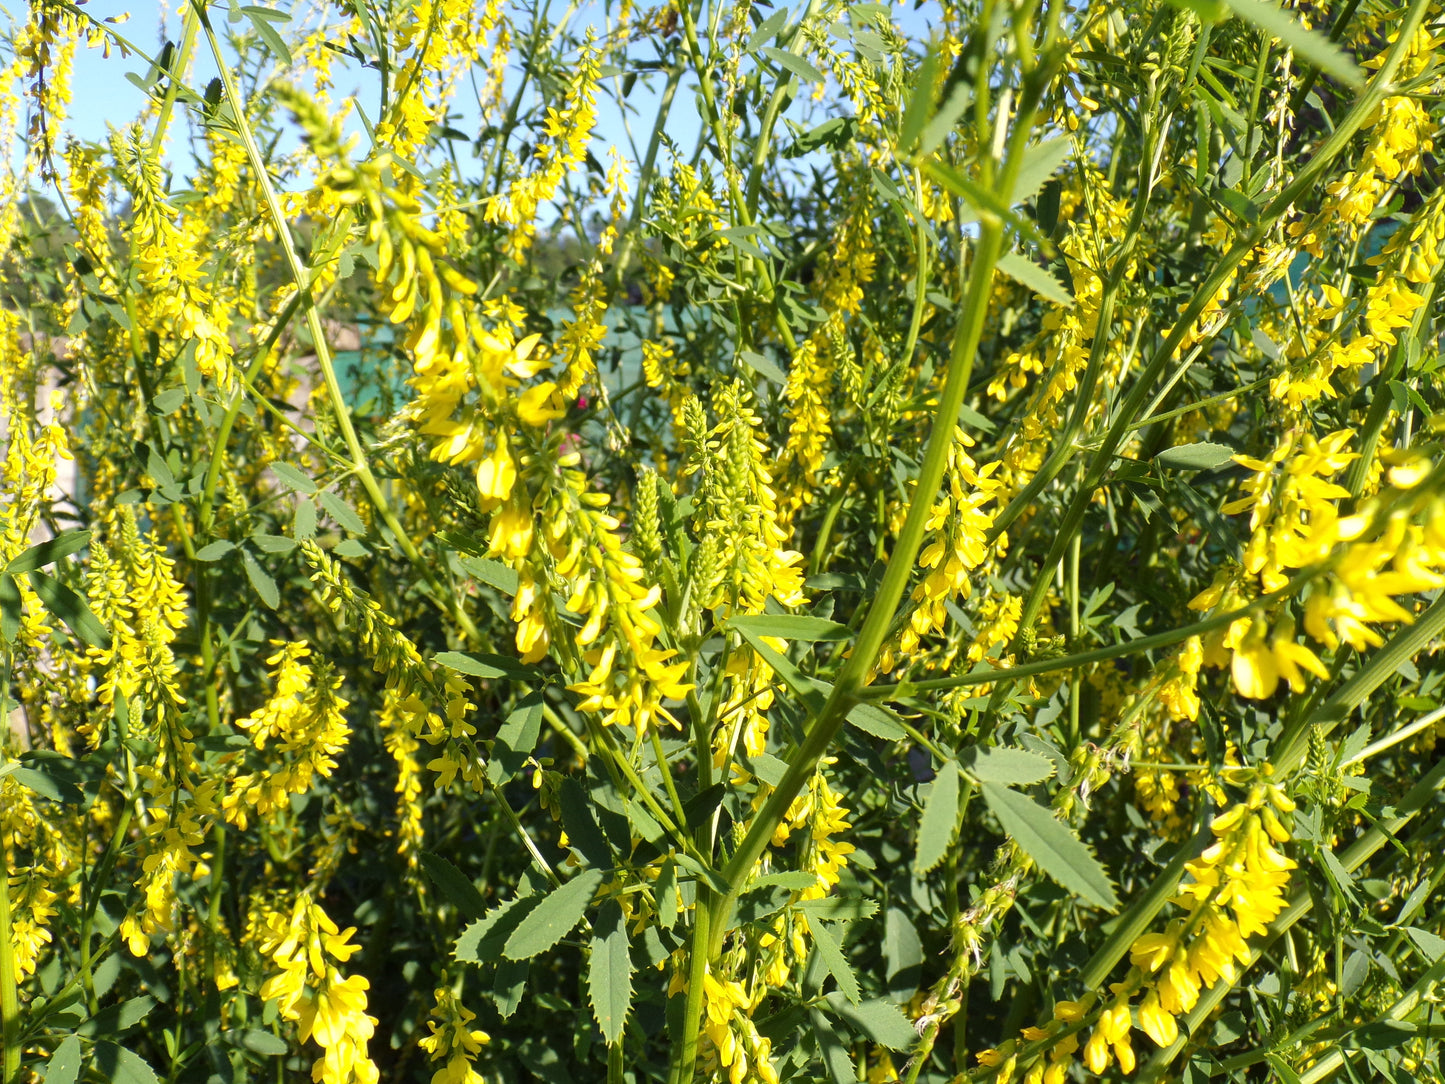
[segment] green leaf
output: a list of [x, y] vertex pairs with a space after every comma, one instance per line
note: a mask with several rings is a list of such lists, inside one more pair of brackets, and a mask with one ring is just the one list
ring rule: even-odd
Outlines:
[[47, 574], [37, 570], [27, 573], [31, 585], [47, 610], [61, 621], [81, 640], [91, 646], [104, 649], [110, 645], [109, 633], [91, 611], [83, 598], [73, 590]]
[[58, 1045], [48, 1061], [42, 1084], [74, 1084], [78, 1078], [81, 1064], [81, 1049], [79, 1039], [74, 1035], [69, 1035]]
[[1445, 940], [1437, 935], [1425, 930], [1414, 927], [1408, 927], [1405, 932], [1428, 964], [1432, 966], [1445, 958]]
[[977, 748], [970, 771], [978, 781], [1010, 785], [1027, 785], [1037, 783], [1054, 775], [1054, 765], [1048, 758], [1039, 754], [1011, 748], [998, 747], [989, 749]]
[[781, 368], [764, 356], [748, 350], [740, 350], [738, 356], [741, 361], [759, 375], [781, 386], [786, 385], [787, 377]]
[[737, 630], [761, 658], [774, 670], [777, 675], [798, 697], [809, 710], [815, 712], [821, 709], [826, 699], [826, 686], [802, 673], [790, 659], [767, 644], [758, 633], [745, 626], [736, 626]]
[[909, 152], [922, 131], [933, 103], [933, 94], [937, 68], [937, 54], [931, 49], [924, 58], [915, 75], [914, 86], [901, 120], [899, 136], [899, 149], [905, 152]]
[[869, 702], [859, 702], [848, 712], [847, 721], [858, 729], [875, 737], [888, 741], [902, 740], [906, 735], [895, 714], [883, 706]]
[[292, 534], [298, 541], [313, 537], [315, 533], [317, 522], [317, 512], [315, 503], [310, 500], [299, 500], [296, 505], [292, 526]]
[[158, 1079], [150, 1066], [138, 1055], [126, 1048], [110, 1042], [96, 1042], [93, 1049], [93, 1059], [103, 1078], [111, 1084], [158, 1084]]
[[857, 1078], [851, 1055], [843, 1040], [824, 1013], [815, 1009], [810, 1012], [811, 1029], [817, 1038], [819, 1046], [833, 1084], [854, 1084]]
[[71, 530], [46, 541], [30, 547], [11, 560], [4, 571], [13, 575], [30, 572], [43, 567], [86, 547], [91, 539], [91, 532], [87, 530]]
[[251, 535], [252, 542], [262, 551], [269, 554], [284, 554], [293, 551], [297, 544], [295, 540], [288, 537], [257, 531]]
[[144, 1020], [156, 1003], [151, 997], [142, 995], [109, 1007], [94, 1015], [75, 1030], [78, 1035], [89, 1038], [99, 1035], [115, 1036], [128, 1030]]
[[773, 46], [761, 46], [757, 52], [768, 57], [805, 82], [819, 83], [824, 81], [824, 75], [807, 61], [793, 53]]
[[836, 991], [824, 999], [831, 1011], [870, 1040], [891, 1050], [900, 1051], [911, 1049], [918, 1039], [918, 1034], [894, 1001], [882, 998], [868, 1000], [855, 1005], [850, 1003]]
[[1228, 7], [1241, 18], [1292, 48], [1297, 55], [1327, 74], [1353, 87], [1361, 87], [1364, 83], [1364, 74], [1353, 59], [1323, 33], [1307, 29], [1289, 12], [1265, 0], [1229, 0]]
[[1011, 252], [1001, 255], [997, 262], [997, 269], [1017, 282], [1048, 300], [1066, 307], [1072, 307], [1074, 303], [1073, 295], [1047, 270], [1021, 254]]
[[793, 892], [802, 891], [818, 883], [817, 875], [806, 871], [785, 871], [760, 875], [748, 887], [749, 891], [767, 887], [780, 887]]
[[914, 869], [916, 874], [921, 876], [936, 867], [946, 854], [957, 826], [960, 785], [958, 767], [954, 761], [946, 760], [940, 768], [927, 798], [918, 831]]
[[514, 596], [519, 588], [519, 577], [515, 571], [497, 561], [469, 556], [463, 556], [458, 560], [463, 569], [472, 576], [508, 596]]
[[22, 615], [22, 599], [16, 582], [12, 576], [0, 572], [0, 635], [6, 643], [12, 643], [18, 634]]
[[255, 1027], [237, 1032], [233, 1031], [226, 1033], [227, 1037], [248, 1051], [263, 1056], [271, 1057], [285, 1055], [290, 1048], [284, 1040], [270, 1032]]
[[1046, 183], [1068, 158], [1074, 144], [1070, 137], [1063, 136], [1023, 149], [1021, 163], [1015, 179], [1013, 198], [1015, 204], [1026, 202], [1037, 195]]
[[481, 918], [486, 911], [485, 901], [471, 880], [446, 858], [431, 852], [422, 852], [420, 859], [424, 871], [443, 896], [457, 907], [464, 917], [474, 920]]
[[595, 867], [605, 869], [613, 867], [612, 852], [592, 812], [590, 799], [575, 778], [569, 776], [564, 778], [558, 796], [562, 822], [571, 846], [586, 862]]
[[502, 953], [511, 960], [525, 960], [549, 949], [569, 933], [582, 918], [596, 891], [606, 877], [602, 871], [593, 869], [578, 874], [546, 896], [522, 921], [507, 940]]
[[523, 996], [530, 966], [530, 962], [500, 959], [497, 964], [492, 995], [500, 1016], [507, 1020], [516, 1010]]
[[792, 641], [821, 641], [838, 642], [850, 640], [853, 634], [846, 626], [826, 619], [802, 615], [776, 615], [734, 616], [728, 623], [739, 631], [748, 630], [759, 636], [769, 636]]
[[809, 923], [809, 928], [813, 938], [814, 946], [823, 965], [838, 983], [838, 990], [851, 1003], [856, 1004], [861, 996], [857, 978], [847, 960], [839, 942], [824, 922]]
[[1212, 470], [1230, 461], [1235, 453], [1233, 448], [1223, 444], [1208, 442], [1200, 442], [1173, 447], [1165, 450], [1154, 456], [1154, 462], [1164, 468], [1176, 470]]
[[513, 778], [536, 748], [540, 735], [543, 712], [543, 700], [540, 692], [531, 692], [518, 701], [499, 730], [493, 744], [487, 770], [489, 780], [495, 785], [500, 785]]
[[542, 901], [543, 896], [533, 895], [512, 899], [492, 909], [479, 919], [470, 923], [456, 941], [454, 955], [458, 961], [488, 965], [498, 962], [507, 939], [526, 915]]
[[367, 528], [365, 523], [352, 507], [339, 496], [328, 490], [320, 493], [319, 498], [321, 505], [339, 526], [355, 535], [367, 535]]
[[[938, 110], [922, 128], [918, 150], [923, 154], [929, 154], [937, 148], [955, 128], [959, 118], [972, 100], [971, 88], [966, 81], [960, 80], [940, 106]], [[931, 86], [927, 92], [931, 95]]]
[[1118, 900], [1103, 868], [1070, 828], [1055, 818], [1052, 812], [1021, 793], [993, 783], [984, 783], [981, 789], [986, 802], [1009, 836], [1041, 869], [1066, 889], [1107, 910], [1117, 910]]
[[219, 560], [236, 549], [235, 543], [225, 540], [219, 540], [208, 544], [196, 552], [195, 557], [197, 561], [210, 563]]
[[249, 5], [238, 9], [248, 18], [256, 32], [268, 49], [283, 66], [290, 67], [294, 61], [285, 41], [270, 23], [274, 20], [279, 21], [290, 18], [283, 13], [253, 5]]
[[878, 905], [876, 900], [860, 896], [835, 896], [809, 900], [799, 901], [794, 906], [811, 918], [836, 921], [866, 919], [877, 913]]
[[243, 566], [250, 583], [266, 606], [274, 610], [279, 606], [280, 596], [275, 580], [264, 570], [248, 549], [242, 549], [241, 553]]
[[602, 903], [594, 930], [588, 974], [588, 990], [594, 1016], [608, 1044], [616, 1043], [622, 1035], [632, 999], [632, 964], [625, 916], [617, 902], [610, 899]]
[[434, 660], [447, 668], [469, 676], [492, 679], [499, 678], [534, 679], [539, 676], [539, 671], [512, 658], [488, 653], [466, 653], [450, 651], [436, 654]]
[[270, 464], [270, 468], [282, 484], [289, 489], [307, 496], [317, 494], [318, 488], [312, 479], [299, 469], [287, 463], [281, 461], [277, 461]]
[[60, 803], [71, 804], [81, 802], [84, 794], [74, 784], [32, 767], [15, 765], [6, 774], [12, 775], [15, 780], [41, 796]]
[[775, 11], [757, 27], [746, 43], [745, 51], [752, 54], [765, 43], [774, 40], [783, 27], [789, 14], [785, 6]]

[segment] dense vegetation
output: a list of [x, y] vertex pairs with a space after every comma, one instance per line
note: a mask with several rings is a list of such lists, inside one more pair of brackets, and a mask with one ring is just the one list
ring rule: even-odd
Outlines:
[[[374, 0], [269, 7], [191, 0], [153, 29], [62, 0], [32, 0], [11, 31], [0, 90], [0, 716], [0, 1083], [294, 1081], [955, 1081], [1441, 1081], [1445, 737], [1445, 468], [1440, 367], [1445, 10], [1438, 1], [974, 0], [908, 9], [848, 0], [684, 0], [676, 6]], [[122, 67], [146, 90], [146, 110], [96, 143], [73, 135], [72, 77], [97, 64]]]

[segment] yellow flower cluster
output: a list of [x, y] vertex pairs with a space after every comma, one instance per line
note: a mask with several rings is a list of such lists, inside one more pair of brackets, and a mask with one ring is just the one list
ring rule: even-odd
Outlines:
[[880, 656], [879, 671], [886, 673], [915, 655], [924, 637], [940, 632], [948, 621], [947, 604], [956, 599], [967, 599], [971, 593], [971, 574], [989, 557], [1006, 549], [1008, 536], [1002, 534], [990, 548], [986, 536], [993, 524], [993, 515], [983, 507], [993, 501], [1000, 485], [993, 477], [999, 463], [990, 463], [980, 470], [965, 449], [974, 443], [960, 428], [955, 429], [943, 488], [927, 522], [928, 539], [917, 561], [926, 572], [911, 595], [913, 606], [908, 623], [894, 644], [888, 646]]
[[366, 1049], [378, 1021], [366, 1013], [369, 982], [363, 975], [343, 976], [340, 968], [361, 946], [349, 943], [355, 927], [340, 930], [319, 904], [305, 894], [296, 899], [289, 913], [265, 908], [255, 918], [257, 947], [275, 969], [261, 987], [261, 997], [276, 1001], [282, 1018], [298, 1023], [300, 1041], [314, 1040], [322, 1049], [322, 1057], [313, 1065], [312, 1078], [318, 1084], [376, 1084], [380, 1076]]
[[269, 741], [277, 744], [264, 769], [236, 774], [221, 802], [226, 819], [244, 831], [252, 813], [267, 819], [287, 807], [291, 795], [307, 793], [315, 776], [328, 777], [336, 766], [335, 758], [345, 747], [351, 731], [343, 713], [348, 703], [336, 694], [342, 680], [323, 662], [314, 668], [304, 661], [312, 654], [308, 644], [273, 641], [278, 650], [266, 661], [273, 669], [274, 693], [258, 713], [236, 721], [237, 728], [250, 733], [255, 749], [265, 751]]
[[539, 207], [554, 197], [569, 171], [583, 161], [597, 116], [595, 97], [600, 68], [600, 51], [593, 45], [590, 36], [575, 62], [568, 66], [566, 96], [562, 108], [548, 107], [540, 138], [533, 149], [534, 169], [512, 181], [506, 190], [488, 197], [483, 211], [486, 222], [508, 226], [507, 251], [518, 260], [532, 244], [537, 228], [536, 218]]
[[[1333, 559], [1323, 582], [1315, 584], [1304, 604], [1304, 627], [1312, 638], [1332, 649], [1343, 641], [1358, 651], [1384, 643], [1374, 624], [1410, 622], [1412, 614], [1398, 599], [1445, 585], [1445, 502], [1428, 493], [1385, 511], [1378, 497], [1348, 516], [1340, 516], [1335, 502], [1350, 495], [1331, 479], [1357, 456], [1345, 450], [1354, 432], [1342, 429], [1319, 440], [1297, 430], [1286, 435], [1267, 461], [1245, 456], [1235, 458], [1256, 473], [1244, 484], [1245, 496], [1224, 506], [1226, 514], [1250, 511], [1252, 534], [1240, 569], [1220, 572], [1211, 586], [1191, 601], [1191, 609], [1211, 611], [1234, 609], [1247, 601], [1255, 583], [1266, 592], [1281, 589], [1296, 571]], [[1266, 617], [1242, 618], [1204, 639], [1204, 660], [1211, 666], [1230, 665], [1236, 691], [1249, 698], [1272, 696], [1282, 679], [1297, 693], [1305, 688], [1304, 672], [1325, 679], [1329, 673], [1313, 650], [1295, 639], [1294, 618], [1282, 613], [1271, 628]], [[1418, 457], [1391, 469], [1389, 476], [1398, 494], [1417, 485], [1427, 475], [1428, 461]]]
[[484, 1079], [472, 1065], [482, 1046], [491, 1041], [487, 1033], [469, 1026], [476, 1016], [462, 1004], [457, 994], [449, 988], [439, 988], [436, 992], [436, 1003], [432, 1011], [433, 1020], [427, 1021], [430, 1034], [419, 1039], [419, 1045], [430, 1054], [432, 1061], [444, 1063], [432, 1076], [432, 1084], [483, 1084]]
[[702, 1032], [710, 1048], [709, 1055], [727, 1074], [730, 1084], [778, 1084], [778, 1076], [771, 1060], [771, 1041], [758, 1034], [750, 1015], [765, 995], [765, 988], [750, 993], [744, 984], [736, 980], [715, 977], [710, 968], [704, 974], [704, 1012]]

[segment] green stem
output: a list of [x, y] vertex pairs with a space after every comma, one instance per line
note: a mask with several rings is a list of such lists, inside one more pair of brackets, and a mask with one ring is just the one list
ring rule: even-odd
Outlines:
[[[11, 1081], [19, 1073], [21, 1049], [18, 992], [19, 982], [13, 947], [11, 905], [9, 892], [10, 862], [4, 861], [0, 870], [0, 1084]], [[0, 725], [8, 725], [11, 651], [7, 643], [3, 650], [3, 671], [0, 675]], [[4, 855], [4, 841], [0, 839], [0, 858]]]
[[305, 316], [319, 368], [355, 473], [374, 508], [410, 562], [432, 589], [436, 600], [471, 641], [479, 641], [482, 635], [458, 601], [436, 579], [430, 567], [398, 520], [372, 471], [356, 431], [338, 380], [315, 298], [311, 294], [311, 274], [299, 255], [262, 154], [246, 115], [245, 103], [216, 38], [205, 9], [205, 0], [192, 0], [218, 69], [255, 179], [261, 191], [298, 294], [305, 298]]

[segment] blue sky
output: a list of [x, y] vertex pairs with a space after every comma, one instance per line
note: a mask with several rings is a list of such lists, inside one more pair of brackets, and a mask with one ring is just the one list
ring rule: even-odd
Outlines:
[[[144, 79], [149, 65], [138, 55], [123, 57], [116, 48], [107, 59], [99, 50], [82, 47], [77, 51], [73, 83], [73, 103], [67, 129], [84, 141], [105, 141], [110, 126], [121, 126], [135, 119], [145, 107], [145, 94], [128, 76]], [[91, 0], [86, 10], [98, 18], [134, 11], [132, 17], [116, 29], [139, 48], [154, 56], [165, 39], [177, 40], [180, 35], [180, 18], [172, 12], [147, 15], [137, 10], [146, 6], [124, 0]], [[641, 154], [657, 108], [663, 76], [655, 74], [639, 79], [627, 101], [640, 111], [629, 119]], [[599, 95], [599, 115], [593, 143], [599, 161], [612, 144], [628, 154], [627, 134], [621, 113], [610, 95]], [[374, 115], [376, 99], [375, 72], [344, 67], [339, 59], [335, 69], [335, 101], [356, 93], [364, 109]], [[686, 149], [694, 144], [700, 123], [689, 85], [679, 89], [666, 130]], [[454, 126], [472, 136], [479, 128], [480, 112], [465, 80], [453, 98]], [[213, 58], [203, 40], [199, 41], [189, 85], [200, 92], [217, 73]], [[184, 119], [178, 115], [168, 147], [171, 164], [183, 176], [189, 167]], [[218, 31], [225, 27], [226, 9], [217, 5], [211, 15]], [[354, 114], [347, 128], [360, 132], [361, 126]], [[585, 9], [576, 25], [585, 26], [589, 15]], [[559, 13], [565, 6], [564, 0], [552, 0]], [[646, 45], [637, 47], [639, 55], [646, 55]]]

